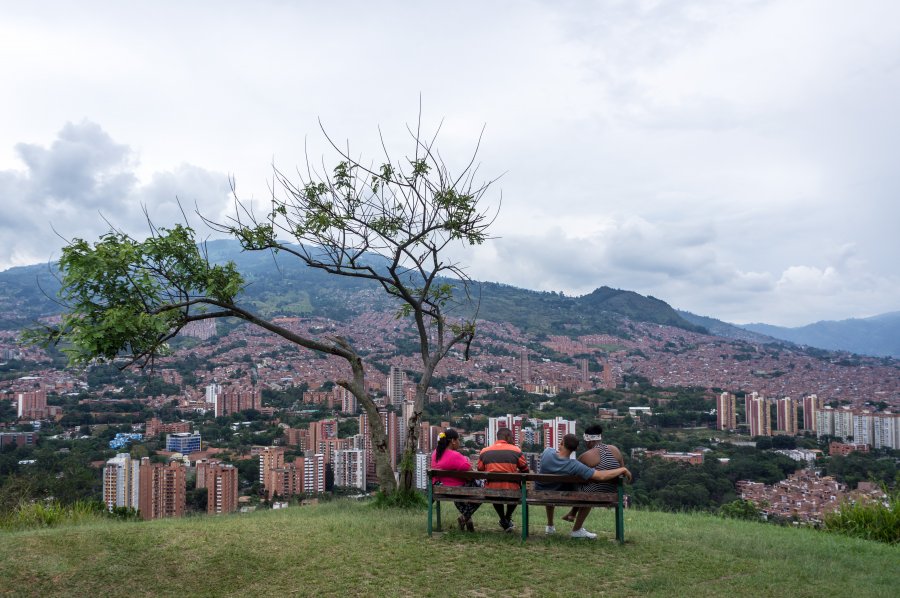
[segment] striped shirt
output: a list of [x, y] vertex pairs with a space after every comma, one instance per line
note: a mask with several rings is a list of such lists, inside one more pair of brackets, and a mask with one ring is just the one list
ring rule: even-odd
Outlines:
[[[616, 458], [612, 454], [607, 445], [601, 444], [591, 450], [600, 450], [600, 461], [594, 468], [595, 470], [604, 471], [616, 469], [622, 466]], [[617, 492], [617, 480], [610, 480], [612, 481], [602, 482], [590, 481], [584, 484], [580, 487], [580, 491], [587, 492], [608, 492], [613, 493]]]
[[[481, 451], [477, 465], [478, 471], [509, 473], [514, 473], [518, 472], [525, 473], [529, 471], [525, 457], [520, 448], [503, 440], [498, 440], [497, 442]], [[519, 489], [519, 484], [512, 482], [489, 481], [485, 483], [485, 488], [506, 489]]]

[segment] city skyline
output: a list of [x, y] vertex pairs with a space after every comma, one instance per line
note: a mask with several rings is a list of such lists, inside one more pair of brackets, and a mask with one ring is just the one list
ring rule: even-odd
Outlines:
[[0, 72], [17, 92], [0, 99], [4, 142], [0, 148], [0, 269], [59, 257], [60, 236], [93, 239], [106, 230], [102, 216], [136, 235], [146, 231], [141, 204], [160, 225], [181, 219], [175, 197], [215, 218], [230, 209], [228, 177], [234, 175], [240, 196], [265, 202], [273, 163], [288, 172], [305, 162], [304, 146], [315, 164], [327, 150], [318, 119], [340, 144], [349, 138], [353, 152], [377, 160], [379, 126], [392, 152], [404, 147], [405, 124], [415, 122], [421, 96], [424, 130], [431, 133], [444, 119], [438, 145], [450, 165], [464, 164], [485, 125], [480, 157], [484, 178], [501, 177], [488, 201], [500, 210], [489, 242], [462, 257], [474, 278], [579, 295], [605, 284], [661, 298], [677, 308], [738, 323], [757, 321], [795, 326], [819, 320], [869, 316], [897, 310], [899, 245], [893, 237], [898, 179], [892, 163], [900, 121], [893, 106], [900, 90], [900, 6], [876, 2], [640, 2], [585, 5], [543, 2], [420, 7], [398, 2], [376, 7], [356, 2], [347, 7], [223, 3], [215, 9], [166, 3], [134, 7], [48, 2], [4, 7], [0, 33], [12, 51], [0, 54]]

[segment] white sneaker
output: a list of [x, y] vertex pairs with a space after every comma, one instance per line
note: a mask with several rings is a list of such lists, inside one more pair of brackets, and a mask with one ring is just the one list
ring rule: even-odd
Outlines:
[[596, 539], [597, 535], [588, 531], [582, 527], [581, 529], [574, 531], [570, 532], [570, 537], [576, 538]]
[[547, 535], [551, 535], [556, 533], [556, 529], [555, 526], [547, 525], [545, 528], [545, 532]]

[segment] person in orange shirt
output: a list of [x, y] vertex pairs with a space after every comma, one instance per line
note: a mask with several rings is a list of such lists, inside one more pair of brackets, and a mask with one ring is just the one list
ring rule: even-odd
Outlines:
[[[481, 451], [477, 465], [478, 471], [510, 473], [520, 472], [525, 474], [529, 471], [526, 460], [520, 448], [512, 443], [513, 437], [511, 430], [507, 428], [502, 428], [497, 431], [497, 442]], [[506, 505], [498, 504], [493, 505], [500, 519], [499, 524], [505, 531], [509, 532], [515, 529], [511, 519], [518, 503], [511, 503]], [[514, 482], [489, 481], [485, 483], [485, 488], [508, 489], [519, 490], [519, 485]]]

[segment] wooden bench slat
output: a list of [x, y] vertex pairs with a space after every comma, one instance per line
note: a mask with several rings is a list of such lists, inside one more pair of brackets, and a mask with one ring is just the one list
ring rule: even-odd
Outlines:
[[615, 505], [618, 501], [618, 495], [615, 493], [572, 492], [564, 491], [544, 491], [530, 490], [527, 495], [527, 499], [528, 503], [543, 501], [549, 504], [554, 504], [554, 501], [576, 501], [588, 503], [609, 504]]
[[443, 496], [448, 496], [452, 497], [463, 496], [480, 496], [488, 499], [497, 498], [497, 499], [508, 498], [515, 500], [521, 500], [521, 490], [497, 489], [460, 486], [435, 486], [433, 491], [434, 497]]

